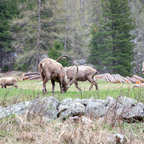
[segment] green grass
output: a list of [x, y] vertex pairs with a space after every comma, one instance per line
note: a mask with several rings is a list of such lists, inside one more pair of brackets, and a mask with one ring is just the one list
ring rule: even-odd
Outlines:
[[60, 100], [67, 98], [88, 98], [93, 97], [96, 99], [101, 98], [99, 99], [104, 99], [108, 96], [116, 98], [119, 96], [125, 96], [136, 99], [136, 100], [144, 102], [144, 89], [136, 88], [132, 89], [133, 84], [117, 84], [109, 83], [105, 81], [96, 81], [98, 82], [99, 90], [96, 91], [94, 86], [91, 91], [88, 90], [90, 86], [90, 83], [88, 82], [79, 82], [79, 85], [82, 90], [82, 92], [81, 92], [76, 89], [74, 84], [69, 88], [68, 92], [61, 94], [60, 91], [59, 85], [60, 84], [56, 83], [55, 92], [53, 95], [51, 92], [51, 88], [52, 90], [51, 84], [49, 81], [47, 84], [47, 90], [48, 92], [45, 96], [42, 92], [42, 82], [39, 80], [29, 80], [25, 81], [20, 81], [16, 84], [18, 85], [18, 89], [11, 87], [6, 88], [8, 89], [4, 89], [0, 88], [0, 96], [1, 102], [0, 100], [0, 105], [8, 105], [23, 101], [31, 100], [36, 98], [37, 97], [46, 96], [44, 97], [53, 96]]
[[[90, 86], [90, 82], [79, 82], [79, 85], [83, 92], [79, 92], [73, 84], [70, 88], [67, 93], [61, 94], [58, 83], [56, 83], [55, 93], [53, 95], [51, 92], [51, 83], [48, 81], [47, 86], [48, 94], [44, 95], [42, 92], [42, 84], [40, 80], [32, 80], [30, 81], [20, 81], [17, 83], [18, 89], [11, 87], [4, 89], [0, 88], [0, 106], [6, 106], [20, 102], [34, 99], [38, 97], [44, 97], [53, 96], [60, 100], [67, 98], [88, 98], [93, 97], [96, 99], [101, 98], [99, 99], [104, 99], [108, 96], [116, 98], [119, 96], [124, 96], [128, 97], [133, 98], [139, 101], [144, 102], [144, 88], [132, 88], [133, 84], [117, 84], [109, 83], [105, 81], [98, 81], [99, 90], [95, 91], [95, 87], [90, 91], [88, 90]], [[5, 137], [13, 142], [10, 143], [23, 143], [23, 142], [27, 143], [27, 139], [20, 138], [24, 135], [23, 132], [28, 132], [33, 135], [35, 139], [39, 137], [45, 138], [44, 134], [52, 131], [55, 136], [59, 131], [58, 138], [65, 129], [64, 126], [68, 128], [70, 134], [73, 129], [77, 129], [73, 132], [76, 132], [87, 126], [87, 125], [81, 127], [78, 129], [76, 128], [80, 126], [78, 122], [78, 124], [73, 124], [66, 121], [63, 125], [63, 122], [57, 120], [56, 122], [50, 123], [42, 123], [36, 119], [29, 121], [23, 117], [21, 117], [14, 115], [10, 116], [0, 120], [0, 133], [2, 140], [6, 143]], [[107, 134], [112, 136], [117, 133], [122, 133], [131, 141], [132, 136], [134, 143], [139, 143], [143, 140], [144, 124], [143, 122], [137, 123], [132, 123], [132, 124], [124, 122], [118, 122], [113, 126], [105, 121], [102, 123], [96, 120], [93, 126], [93, 130], [88, 130], [91, 128], [86, 128], [82, 130], [85, 135], [83, 138], [84, 139], [87, 135], [89, 131], [90, 136], [93, 132], [95, 137], [97, 134], [107, 136]], [[80, 132], [75, 134], [80, 134], [81, 130]], [[49, 138], [50, 141], [53, 138]], [[22, 142], [16, 140], [22, 140]], [[40, 140], [42, 139], [37, 139]]]

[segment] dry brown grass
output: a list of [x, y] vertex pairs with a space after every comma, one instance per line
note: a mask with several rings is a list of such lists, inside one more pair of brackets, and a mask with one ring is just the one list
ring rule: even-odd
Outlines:
[[5, 77], [14, 77], [18, 79], [19, 78], [22, 76], [23, 72], [19, 71], [10, 71], [8, 72], [0, 73], [0, 78]]
[[105, 120], [101, 118], [99, 119], [94, 119], [92, 124], [82, 124], [80, 119], [77, 123], [73, 123], [68, 119], [63, 122], [59, 120], [56, 120], [52, 122], [48, 123], [44, 122], [41, 118], [35, 118], [30, 120], [25, 116], [16, 116], [18, 115], [0, 120], [0, 143], [3, 144], [15, 144], [13, 143], [20, 144], [72, 144], [115, 144], [115, 139], [114, 134], [117, 133], [121, 133], [125, 135], [126, 137], [127, 143], [136, 144], [142, 144], [144, 139], [144, 138], [142, 138], [143, 133], [142, 131], [138, 134], [134, 133], [137, 131], [128, 132], [130, 131], [124, 129], [120, 123], [119, 123], [112, 128], [109, 124], [108, 126]]

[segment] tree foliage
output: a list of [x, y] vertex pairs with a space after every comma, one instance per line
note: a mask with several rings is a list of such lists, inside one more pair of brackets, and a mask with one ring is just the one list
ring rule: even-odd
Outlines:
[[92, 31], [91, 48], [91, 52], [90, 61], [97, 65], [97, 66], [103, 70], [108, 71], [106, 72], [118, 73], [122, 75], [130, 75], [131, 73], [132, 67], [131, 63], [133, 60], [133, 51], [134, 47], [133, 43], [131, 43], [132, 38], [133, 38], [130, 32], [134, 28], [134, 24], [132, 23], [132, 19], [130, 16], [130, 9], [128, 5], [128, 1], [124, 0], [104, 0], [102, 1], [103, 15], [103, 19], [100, 24], [100, 25], [95, 32], [96, 27], [94, 27]]
[[[18, 14], [17, 6], [17, 2], [16, 0], [10, 1], [12, 0], [1, 0], [0, 3], [0, 62], [1, 60], [0, 66], [1, 66], [3, 71], [8, 71], [6, 70], [12, 69], [13, 64], [8, 58], [13, 51], [14, 53], [14, 49], [11, 44], [12, 39], [12, 35], [10, 29], [10, 20]], [[6, 56], [8, 57], [5, 57]], [[5, 60], [6, 59], [8, 60]]]

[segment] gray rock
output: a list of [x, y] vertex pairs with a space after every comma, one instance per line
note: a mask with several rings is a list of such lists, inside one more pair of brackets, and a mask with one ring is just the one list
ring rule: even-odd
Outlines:
[[73, 99], [71, 98], [67, 98], [63, 100], [59, 103], [65, 105], [70, 105], [73, 101]]
[[97, 102], [89, 102], [87, 106], [86, 107], [86, 113], [88, 116], [99, 117], [104, 116], [106, 114], [106, 110], [105, 106], [101, 103]]
[[84, 114], [85, 112], [85, 106], [78, 102], [71, 104], [70, 109], [72, 114], [76, 115], [79, 114]]
[[46, 98], [46, 97], [43, 98], [39, 98], [33, 101], [30, 105], [27, 111], [29, 113], [33, 115], [37, 115], [43, 117], [45, 117], [46, 119], [46, 117], [51, 120], [53, 120], [57, 118], [58, 110], [57, 110], [59, 103], [59, 102], [56, 98], [49, 96], [51, 97]]
[[104, 100], [100, 99], [97, 99], [96, 102], [102, 103], [105, 107], [109, 104], [109, 100], [108, 99]]
[[119, 115], [123, 115], [121, 114], [125, 113], [130, 109], [135, 106], [138, 102], [136, 100], [126, 97], [121, 97], [117, 100], [116, 109], [116, 114]]
[[113, 107], [116, 102], [116, 100], [114, 98], [110, 97], [106, 97], [106, 99], [108, 102], [106, 106], [106, 108], [107, 110]]
[[68, 109], [61, 113], [60, 114], [60, 119], [65, 118], [71, 115], [74, 115], [85, 114], [85, 106], [82, 104], [78, 102], [74, 103], [72, 103], [68, 108]]
[[13, 114], [20, 114], [18, 115], [24, 114], [25, 111], [26, 113], [26, 109], [27, 111], [29, 104], [32, 102], [28, 101], [25, 101], [27, 102], [23, 102], [9, 106], [5, 108], [0, 108], [0, 118], [3, 118], [9, 116]]
[[74, 60], [73, 63], [75, 65], [82, 65], [86, 64], [86, 60], [84, 59], [80, 59], [78, 60]]
[[129, 118], [134, 119], [138, 119], [136, 120], [141, 119], [143, 119], [144, 117], [144, 104], [142, 103], [138, 103], [135, 105], [128, 108], [130, 109], [127, 109], [124, 113], [123, 111], [122, 117], [125, 119], [131, 119]]
[[122, 105], [124, 107], [128, 107], [133, 106], [138, 103], [137, 101], [131, 98], [125, 97], [121, 97], [118, 99], [118, 103]]
[[81, 65], [82, 65], [86, 64], [86, 60], [85, 59], [81, 59], [76, 61]]
[[59, 107], [58, 105], [58, 109], [59, 113], [63, 111], [68, 109], [73, 102], [73, 99], [71, 98], [68, 98], [64, 99], [62, 102], [61, 100]]
[[[127, 97], [122, 97], [118, 98], [119, 99], [113, 101], [110, 97], [111, 101], [110, 99], [111, 103], [111, 107], [108, 108], [110, 108], [108, 112], [110, 116], [113, 113], [115, 116], [120, 117], [121, 117], [128, 122], [133, 122], [139, 120], [139, 121], [143, 121], [144, 117], [144, 105], [143, 103], [139, 103], [135, 100]], [[110, 105], [109, 103], [108, 106]]]
[[88, 99], [83, 99], [82, 98], [81, 103], [86, 106], [87, 104], [91, 102], [95, 102], [95, 99], [92, 97]]
[[77, 102], [82, 103], [82, 99], [76, 98], [73, 100], [73, 103]]
[[58, 107], [58, 111], [59, 113], [66, 110], [70, 107], [70, 105], [66, 105], [60, 104]]
[[79, 66], [77, 65], [81, 65], [75, 60], [74, 59], [73, 64]]
[[0, 108], [0, 118], [3, 118], [11, 115], [14, 114], [22, 115], [23, 114], [26, 112], [33, 115], [37, 115], [43, 117], [48, 117], [46, 118], [52, 120], [57, 118], [58, 111], [57, 108], [59, 104], [59, 101], [53, 97], [47, 97], [49, 98], [43, 97], [45, 98], [40, 98], [30, 101], [23, 102], [13, 105], [9, 106], [5, 108]]

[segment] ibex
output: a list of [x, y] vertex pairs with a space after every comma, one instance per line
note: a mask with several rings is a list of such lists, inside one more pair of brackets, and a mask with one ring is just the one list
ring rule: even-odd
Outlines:
[[[82, 66], [78, 66], [78, 73], [75, 81], [74, 82], [75, 85], [78, 90], [81, 91], [81, 90], [78, 85], [78, 81], [86, 81], [88, 80], [91, 84], [90, 88], [88, 89], [91, 90], [94, 84], [96, 88], [97, 91], [98, 89], [98, 84], [95, 82], [94, 77], [98, 72], [98, 71], [93, 68], [89, 66], [80, 65]], [[75, 76], [77, 72], [75, 66], [71, 66], [69, 67], [65, 67], [64, 70], [66, 74], [67, 78], [67, 79], [72, 80], [74, 76]], [[59, 57], [56, 61], [59, 61], [63, 58], [68, 56], [63, 56]], [[54, 89], [53, 90], [54, 92]]]
[[66, 92], [68, 89], [74, 82], [77, 76], [78, 72], [78, 68], [76, 67], [74, 67], [74, 68], [76, 72], [72, 79], [71, 78], [71, 82], [68, 78], [67, 80], [67, 76], [64, 68], [60, 63], [55, 61], [55, 60], [48, 58], [43, 59], [39, 64], [39, 67], [41, 76], [43, 83], [43, 93], [47, 93], [46, 87], [46, 83], [50, 80], [51, 80], [52, 86], [52, 92], [54, 92], [55, 83], [56, 82], [54, 81], [59, 82], [60, 86], [61, 93]]
[[11, 77], [4, 77], [6, 78], [1, 78], [0, 80], [0, 84], [2, 88], [6, 88], [6, 86], [14, 86], [15, 88], [19, 87], [16, 85], [17, 80], [15, 78]]

